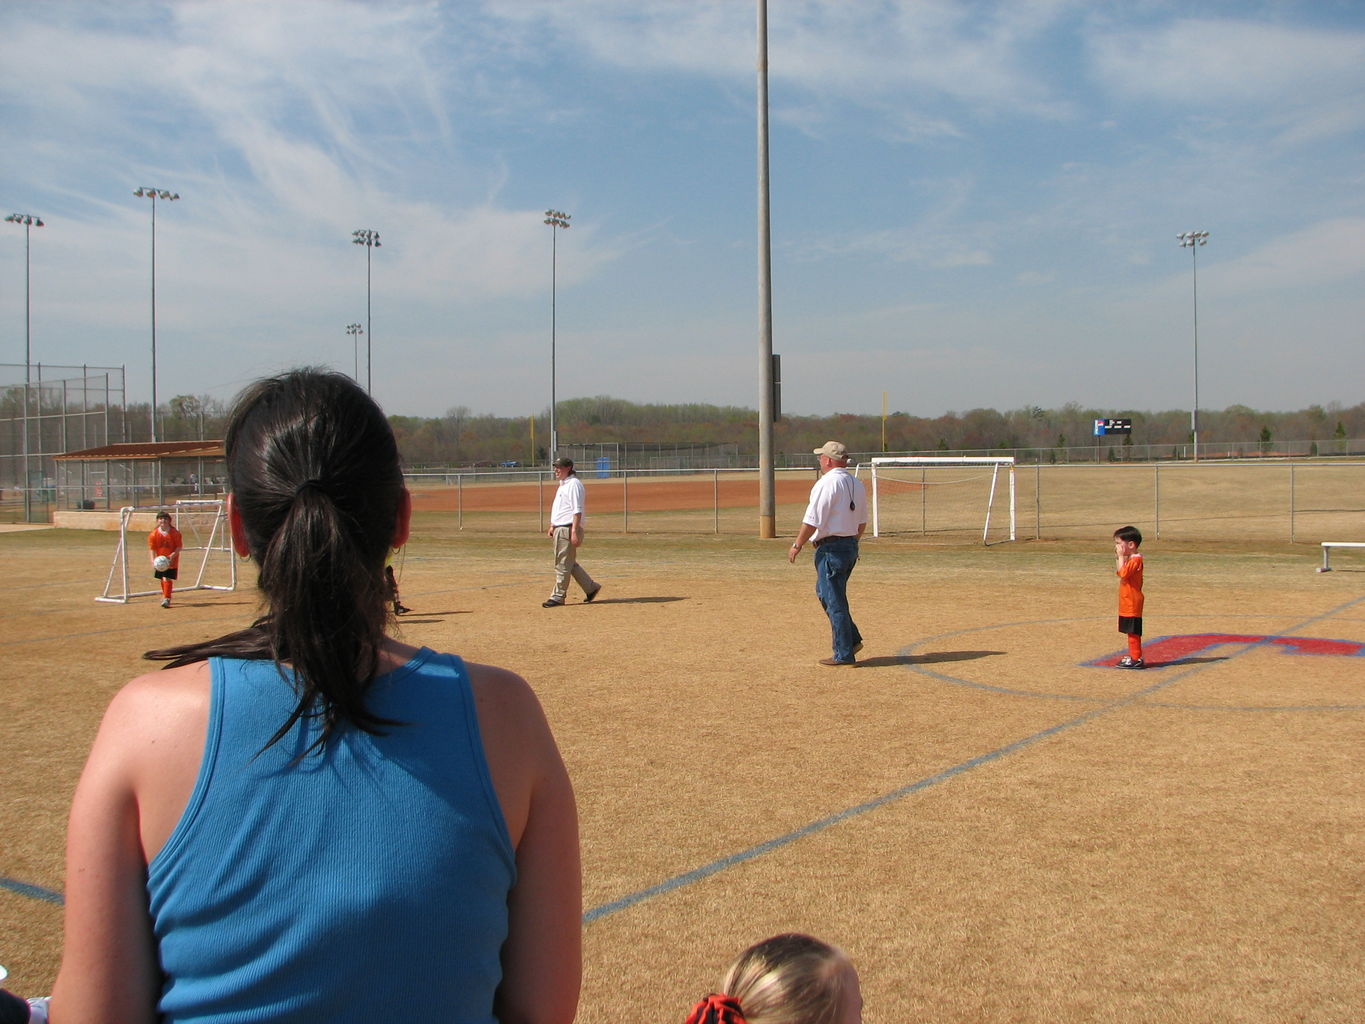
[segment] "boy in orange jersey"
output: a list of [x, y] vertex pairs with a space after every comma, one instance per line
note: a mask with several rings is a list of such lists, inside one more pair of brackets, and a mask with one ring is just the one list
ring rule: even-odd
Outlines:
[[1133, 526], [1124, 526], [1113, 533], [1116, 558], [1116, 573], [1119, 579], [1118, 631], [1127, 635], [1128, 654], [1120, 658], [1115, 667], [1127, 669], [1141, 669], [1145, 667], [1141, 643], [1144, 599], [1143, 588], [1143, 557], [1138, 550], [1142, 540], [1141, 532]]
[[[172, 525], [170, 513], [162, 511], [156, 515], [156, 528], [148, 535], [148, 545], [154, 576], [160, 581], [163, 597], [161, 604], [162, 608], [170, 608], [173, 583], [178, 577], [178, 565], [179, 553], [184, 545], [181, 533]], [[169, 559], [169, 566], [164, 569], [158, 569], [156, 562], [159, 556]]]

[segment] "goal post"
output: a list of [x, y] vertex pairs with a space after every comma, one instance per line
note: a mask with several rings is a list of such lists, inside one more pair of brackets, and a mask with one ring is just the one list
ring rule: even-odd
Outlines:
[[[989, 544], [1001, 469], [1006, 469], [1008, 477], [1008, 541], [1016, 540], [1016, 486], [1014, 457], [958, 456], [937, 456], [901, 457], [883, 456], [870, 459], [872, 531], [874, 537], [891, 532], [950, 532], [976, 528], [980, 523], [982, 543]], [[934, 527], [929, 526], [931, 504], [936, 517]]]
[[224, 501], [220, 499], [187, 500], [166, 505], [121, 507], [118, 542], [103, 590], [95, 601], [125, 604], [131, 598], [162, 594], [159, 586], [148, 589], [133, 589], [141, 579], [155, 583], [146, 556], [146, 536], [155, 526], [156, 514], [168, 512], [183, 539], [176, 590], [236, 590], [236, 564], [231, 546]]

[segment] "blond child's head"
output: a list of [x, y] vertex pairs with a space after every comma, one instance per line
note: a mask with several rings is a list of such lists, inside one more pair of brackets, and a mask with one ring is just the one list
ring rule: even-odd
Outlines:
[[721, 991], [698, 1003], [686, 1024], [860, 1024], [862, 1003], [857, 974], [844, 951], [805, 934], [780, 934], [753, 945], [740, 954], [722, 979]]

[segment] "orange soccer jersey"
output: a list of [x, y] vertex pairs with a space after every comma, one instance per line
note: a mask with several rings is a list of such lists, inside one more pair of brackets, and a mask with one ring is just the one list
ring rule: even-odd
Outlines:
[[1122, 567], [1116, 573], [1119, 578], [1119, 608], [1118, 613], [1120, 617], [1142, 617], [1144, 598], [1143, 591], [1143, 560], [1141, 554], [1135, 553], [1129, 557]]
[[153, 529], [148, 536], [148, 547], [154, 557], [164, 555], [170, 558], [172, 568], [178, 567], [178, 554], [183, 545], [182, 534], [172, 526], [169, 531], [163, 534], [159, 529]]

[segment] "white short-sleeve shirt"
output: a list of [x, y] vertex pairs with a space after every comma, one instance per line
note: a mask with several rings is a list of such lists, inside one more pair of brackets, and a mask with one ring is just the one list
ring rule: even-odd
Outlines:
[[574, 514], [585, 517], [585, 488], [578, 476], [571, 474], [559, 483], [552, 506], [550, 522], [552, 526], [572, 525]]
[[816, 528], [812, 540], [819, 540], [829, 536], [857, 536], [860, 527], [868, 521], [866, 490], [864, 484], [842, 467], [833, 467], [820, 477], [812, 489], [803, 522]]

